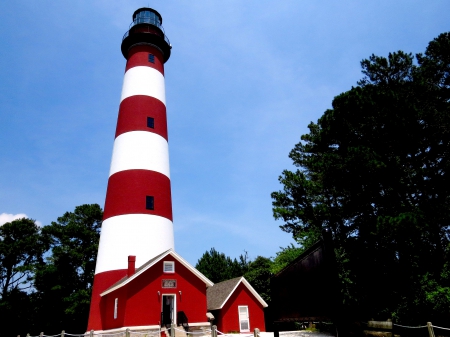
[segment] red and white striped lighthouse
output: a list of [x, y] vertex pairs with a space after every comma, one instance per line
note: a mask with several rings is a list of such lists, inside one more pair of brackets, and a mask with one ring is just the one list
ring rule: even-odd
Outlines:
[[104, 210], [104, 215], [96, 266], [88, 326], [88, 330], [102, 330], [100, 294], [127, 274], [127, 257], [131, 255], [136, 256], [136, 268], [166, 250], [174, 247], [168, 144], [164, 75], [164, 63], [170, 58], [171, 46], [162, 28], [162, 16], [152, 8], [140, 8], [133, 13], [133, 21], [128, 32], [124, 36], [121, 47], [122, 53], [127, 60], [123, 84], [118, 118]]

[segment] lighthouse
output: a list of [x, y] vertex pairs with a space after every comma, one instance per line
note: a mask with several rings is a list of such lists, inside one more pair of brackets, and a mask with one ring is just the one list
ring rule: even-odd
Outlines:
[[140, 8], [133, 13], [132, 22], [122, 41], [121, 50], [126, 62], [114, 143], [105, 202], [103, 219], [92, 294], [88, 330], [102, 330], [100, 307], [101, 293], [116, 282], [126, 276], [129, 269], [129, 260], [133, 260], [133, 268], [138, 268], [144, 263], [165, 251], [174, 248], [168, 142], [165, 92], [164, 63], [170, 58], [171, 46], [162, 26], [162, 17], [156, 10], [149, 8]]
[[[115, 334], [119, 333], [126, 336], [128, 332], [159, 334], [160, 330], [175, 325], [194, 333], [203, 334], [210, 326], [215, 314], [217, 325], [226, 330], [248, 332], [252, 323], [264, 331], [264, 308], [268, 306], [243, 277], [220, 283], [216, 286], [204, 275], [175, 252], [174, 247], [167, 125], [164, 76], [164, 65], [171, 55], [171, 46], [162, 28], [162, 17], [155, 9], [141, 8], [134, 12], [132, 24], [122, 39], [121, 50], [126, 60], [126, 64], [107, 188], [102, 226], [93, 285], [88, 325], [87, 330]], [[253, 318], [249, 321], [250, 311]]]

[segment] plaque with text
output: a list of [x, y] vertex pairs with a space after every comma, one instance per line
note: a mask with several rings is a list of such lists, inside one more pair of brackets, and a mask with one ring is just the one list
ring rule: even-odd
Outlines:
[[176, 280], [172, 279], [163, 279], [162, 282], [162, 288], [176, 288]]

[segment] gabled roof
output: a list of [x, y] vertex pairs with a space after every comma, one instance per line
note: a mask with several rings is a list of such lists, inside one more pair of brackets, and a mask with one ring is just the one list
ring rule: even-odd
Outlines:
[[196, 276], [205, 283], [207, 287], [211, 287], [215, 284], [191, 265], [173, 250], [169, 249], [153, 258], [148, 261], [140, 267], [136, 269], [135, 273], [130, 277], [126, 276], [111, 286], [99, 295], [103, 296], [116, 290], [126, 285], [149, 269], [154, 265], [169, 255], [170, 255], [176, 260], [183, 265], [189, 270]]
[[267, 304], [261, 297], [244, 277], [238, 277], [229, 280], [214, 284], [214, 286], [207, 288], [207, 310], [213, 310], [222, 309], [225, 304], [237, 288], [241, 283], [251, 292], [263, 307], [267, 307]]

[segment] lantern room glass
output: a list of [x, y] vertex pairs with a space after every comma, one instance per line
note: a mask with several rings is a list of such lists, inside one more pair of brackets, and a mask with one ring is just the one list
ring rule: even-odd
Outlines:
[[137, 13], [133, 21], [133, 25], [144, 23], [152, 24], [153, 25], [159, 27], [161, 27], [161, 22], [159, 16], [155, 13], [149, 10], [144, 10], [138, 13]]

